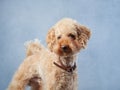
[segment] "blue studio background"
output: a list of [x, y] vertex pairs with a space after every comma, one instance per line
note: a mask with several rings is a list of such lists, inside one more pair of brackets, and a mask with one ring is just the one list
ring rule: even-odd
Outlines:
[[74, 19], [78, 21], [78, 22], [87, 26], [91, 29], [92, 33], [92, 36], [88, 44], [88, 45], [87, 49], [81, 51], [78, 57], [78, 61], [77, 62], [79, 70], [78, 75], [79, 73], [79, 89], [77, 90], [120, 90], [120, 0], [0, 0], [0, 90], [5, 90], [11, 80], [14, 73], [22, 62], [25, 57], [25, 51], [24, 42], [33, 39], [38, 38], [40, 39], [42, 44], [46, 45], [46, 44], [45, 40], [48, 29], [54, 25], [57, 21], [65, 17], [69, 17]]

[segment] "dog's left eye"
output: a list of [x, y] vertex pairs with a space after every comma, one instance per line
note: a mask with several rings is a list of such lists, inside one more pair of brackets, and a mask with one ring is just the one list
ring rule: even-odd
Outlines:
[[72, 38], [74, 41], [76, 38], [74, 34], [73, 34], [69, 34], [68, 37]]

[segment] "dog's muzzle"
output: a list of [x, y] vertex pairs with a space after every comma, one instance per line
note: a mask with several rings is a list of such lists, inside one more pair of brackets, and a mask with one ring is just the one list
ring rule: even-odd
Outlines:
[[66, 53], [70, 53], [72, 51], [70, 47], [67, 45], [62, 45], [61, 48], [62, 52]]

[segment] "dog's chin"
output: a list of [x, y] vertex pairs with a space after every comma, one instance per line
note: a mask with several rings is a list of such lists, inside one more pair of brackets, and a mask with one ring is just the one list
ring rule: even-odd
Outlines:
[[59, 56], [66, 57], [72, 56], [75, 55], [71, 52], [72, 53], [65, 53], [59, 54]]

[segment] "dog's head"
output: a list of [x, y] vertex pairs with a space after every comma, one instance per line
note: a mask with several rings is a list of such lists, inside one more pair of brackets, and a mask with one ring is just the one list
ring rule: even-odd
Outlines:
[[90, 37], [90, 30], [86, 27], [77, 23], [77, 22], [71, 19], [67, 18], [65, 19], [63, 19], [59, 21], [56, 25], [52, 27], [49, 31], [46, 39], [48, 47], [52, 52], [54, 52], [60, 56], [67, 56], [75, 54], [81, 50], [83, 47], [84, 49], [86, 45], [88, 40]]

